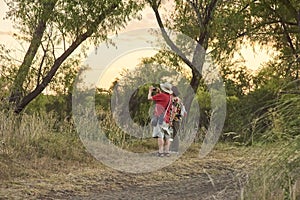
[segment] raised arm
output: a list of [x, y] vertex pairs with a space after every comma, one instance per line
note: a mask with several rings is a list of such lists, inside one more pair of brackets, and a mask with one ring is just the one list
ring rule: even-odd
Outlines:
[[152, 86], [149, 87], [148, 96], [148, 100], [154, 100], [152, 99], [152, 95], [153, 87]]

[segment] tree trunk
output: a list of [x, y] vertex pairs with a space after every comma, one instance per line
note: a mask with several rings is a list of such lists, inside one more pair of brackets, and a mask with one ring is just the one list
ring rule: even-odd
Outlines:
[[15, 113], [19, 113], [36, 97], [43, 91], [50, 82], [63, 62], [65, 61], [78, 46], [89, 37], [90, 37], [93, 32], [91, 31], [87, 31], [87, 32], [78, 37], [71, 45], [60, 57], [56, 59], [53, 65], [48, 73], [41, 83], [30, 93], [23, 98], [19, 104], [18, 103], [15, 109]]
[[33, 33], [30, 45], [25, 55], [22, 63], [19, 69], [15, 78], [13, 87], [9, 98], [9, 102], [11, 102], [17, 104], [19, 103], [23, 95], [23, 86], [30, 69], [31, 65], [40, 45], [41, 45], [42, 38], [46, 28], [46, 24], [50, 17], [57, 1], [58, 0], [53, 0], [55, 1], [51, 1], [44, 4], [43, 12], [41, 16], [41, 18], [34, 32]]
[[60, 57], [56, 59], [53, 65], [50, 70], [40, 84], [30, 93], [24, 97], [22, 99], [16, 106], [14, 111], [18, 114], [19, 113], [35, 98], [42, 92], [51, 81], [54, 76], [61, 65], [71, 54], [79, 45], [92, 35], [99, 25], [107, 16], [111, 14], [118, 5], [117, 4], [113, 4], [109, 9], [108, 7], [107, 12], [102, 12], [99, 16], [90, 27], [92, 27], [86, 31], [86, 32], [78, 36], [77, 38], [71, 45]]

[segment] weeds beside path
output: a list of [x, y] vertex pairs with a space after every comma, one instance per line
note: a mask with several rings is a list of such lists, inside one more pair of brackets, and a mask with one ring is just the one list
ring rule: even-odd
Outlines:
[[[151, 173], [137, 174], [132, 174], [116, 171], [104, 166], [98, 162], [87, 164], [57, 163], [53, 169], [54, 162], [49, 164], [49, 169], [38, 167], [36, 172], [32, 176], [27, 170], [28, 175], [21, 178], [14, 178], [2, 181], [0, 192], [0, 199], [165, 199], [168, 197], [174, 199], [239, 199], [243, 192], [243, 188], [247, 180], [247, 177], [253, 167], [257, 164], [256, 149], [249, 149], [242, 147], [219, 146], [208, 156], [203, 159], [199, 159], [198, 154], [199, 148], [195, 145], [174, 163], [172, 165]], [[157, 158], [160, 159], [168, 159], [166, 158]]]

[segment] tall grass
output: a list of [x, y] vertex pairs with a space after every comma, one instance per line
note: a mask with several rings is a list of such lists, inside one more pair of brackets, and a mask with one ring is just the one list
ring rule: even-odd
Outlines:
[[253, 120], [253, 131], [255, 136], [261, 141], [273, 142], [280, 140], [289, 140], [294, 138], [300, 135], [300, 95], [299, 91], [300, 87], [300, 80], [296, 80], [286, 84], [280, 89], [275, 98], [268, 102], [268, 104], [257, 111], [260, 112], [265, 110], [266, 112]]
[[263, 199], [278, 200], [276, 199], [293, 200], [300, 199], [300, 120], [300, 95], [289, 90], [287, 93], [280, 96], [276, 102], [275, 106], [269, 111], [263, 120], [267, 119], [269, 127], [260, 140], [262, 142], [275, 142], [275, 144], [279, 144], [278, 151], [270, 154], [260, 161], [265, 164], [253, 175], [248, 187], [247, 199]]
[[0, 170], [0, 179], [3, 178], [14, 176], [15, 171], [22, 170], [23, 165], [27, 163], [34, 162], [38, 159], [44, 159], [44, 162], [49, 162], [51, 165], [51, 160], [68, 160], [80, 162], [85, 162], [91, 159], [87, 153], [78, 136], [74, 129], [72, 122], [67, 121], [59, 122], [54, 115], [50, 113], [37, 114], [27, 115], [29, 114], [16, 115], [12, 112], [8, 112], [0, 111]]
[[261, 159], [261, 165], [252, 175], [246, 187], [245, 199], [251, 199], [274, 200], [296, 200], [300, 199], [300, 156], [299, 152], [300, 146], [300, 137], [299, 137], [279, 147], [276, 147], [276, 151], [268, 152], [267, 156], [260, 157]]
[[58, 159], [81, 159], [83, 149], [78, 136], [73, 127], [72, 123], [67, 121], [63, 122], [57, 121], [55, 116], [50, 113], [26, 115], [28, 114], [16, 115], [11, 112], [2, 112], [0, 114], [0, 122], [1, 140], [2, 144], [1, 149], [1, 153], [11, 157], [24, 157], [29, 158], [47, 156]]
[[[15, 172], [22, 170], [22, 163], [28, 163], [43, 159], [43, 162], [47, 162], [51, 165], [52, 160], [76, 162], [89, 162], [94, 159], [82, 142], [79, 134], [76, 130], [75, 123], [71, 120], [66, 120], [60, 121], [54, 113], [46, 113], [44, 112], [29, 114], [24, 113], [19, 115], [14, 114], [14, 112], [0, 111], [0, 179], [6, 177], [17, 176]], [[156, 148], [156, 143], [152, 143], [144, 139], [150, 136], [150, 130], [146, 127], [127, 127], [125, 132], [115, 121], [111, 113], [106, 111], [100, 110], [99, 129], [104, 130], [105, 136], [111, 142], [121, 148], [128, 149], [135, 151], [144, 152], [150, 149]], [[126, 133], [127, 132], [137, 131], [142, 136], [141, 140]], [[82, 118], [84, 124], [89, 124], [89, 118]], [[92, 140], [98, 140], [97, 135]]]

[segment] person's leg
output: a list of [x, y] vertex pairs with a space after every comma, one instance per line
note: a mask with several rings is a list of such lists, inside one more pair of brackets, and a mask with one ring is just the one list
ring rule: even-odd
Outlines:
[[173, 139], [173, 140], [170, 146], [170, 151], [174, 152], [178, 152], [179, 150], [179, 138], [177, 134]]
[[165, 153], [169, 153], [170, 149], [170, 138], [169, 137], [165, 139]]
[[164, 139], [159, 137], [158, 140], [159, 154], [165, 153], [164, 152]]
[[170, 156], [170, 144], [171, 144], [170, 140], [171, 136], [169, 134], [165, 134], [164, 137], [165, 144], [164, 147], [164, 152], [166, 156]]
[[180, 122], [178, 121], [173, 121], [173, 140], [170, 146], [170, 150], [176, 152], [180, 151], [179, 150], [179, 139], [178, 135], [180, 124]]
[[159, 124], [156, 124], [158, 125], [154, 127], [153, 136], [156, 136], [158, 144], [158, 156], [163, 156], [164, 150], [164, 135]]

